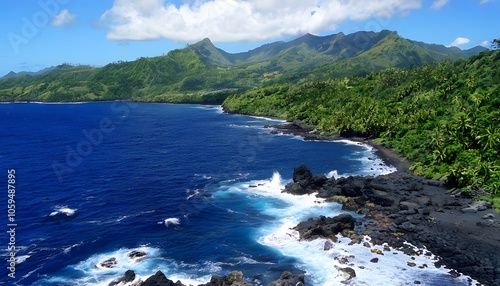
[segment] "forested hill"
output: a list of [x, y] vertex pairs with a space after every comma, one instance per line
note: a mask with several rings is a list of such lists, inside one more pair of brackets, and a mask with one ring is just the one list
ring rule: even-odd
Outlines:
[[363, 77], [347, 77], [301, 84], [284, 84], [261, 88], [230, 96], [222, 105], [226, 111], [248, 114], [273, 116], [300, 121], [316, 126], [319, 131], [350, 136], [363, 136], [393, 148], [413, 163], [411, 168], [415, 173], [436, 179], [444, 179], [452, 186], [459, 187], [466, 193], [484, 195], [500, 210], [500, 50], [481, 53], [466, 60], [451, 61], [447, 60], [439, 64], [427, 64], [422, 67], [413, 69], [389, 69], [370, 73]]
[[358, 32], [347, 35], [342, 33], [321, 37], [308, 34], [289, 42], [278, 42], [267, 44], [247, 52], [232, 54], [215, 47], [208, 38], [183, 49], [174, 50], [165, 55], [151, 58], [141, 58], [134, 61], [112, 63], [100, 68], [88, 66], [73, 66], [65, 64], [36, 73], [10, 73], [0, 80], [0, 101], [72, 101], [121, 100], [220, 103], [228, 94], [238, 91], [281, 83], [300, 83], [349, 76], [362, 76], [370, 72], [392, 67], [398, 68], [422, 65], [447, 59], [467, 59], [471, 53], [479, 53], [478, 49], [463, 51], [457, 48], [416, 42], [399, 37], [396, 32], [384, 30], [380, 32]]

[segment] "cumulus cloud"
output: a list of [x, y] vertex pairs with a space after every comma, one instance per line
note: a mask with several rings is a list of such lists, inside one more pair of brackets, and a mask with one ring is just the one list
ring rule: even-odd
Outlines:
[[453, 41], [450, 45], [450, 46], [454, 46], [457, 47], [461, 45], [467, 44], [471, 41], [467, 38], [459, 37], [454, 40], [456, 41]]
[[480, 44], [480, 46], [490, 49], [492, 45], [492, 41], [484, 40], [486, 41], [482, 41]]
[[[362, 21], [373, 17], [381, 19], [386, 19], [398, 15], [406, 15], [408, 11], [421, 8], [421, 0], [286, 0], [206, 0], [188, 1], [179, 6], [160, 0], [115, 0], [112, 8], [104, 13], [101, 17], [101, 21], [109, 27], [107, 38], [111, 40], [146, 40], [163, 38], [182, 41], [195, 41], [207, 37], [217, 42], [230, 41], [255, 41], [292, 35], [298, 35], [308, 33], [316, 34], [322, 31], [334, 30], [340, 23], [349, 20]], [[387, 20], [380, 20], [380, 29], [386, 28]]]
[[56, 27], [67, 26], [71, 24], [75, 21], [76, 17], [76, 15], [75, 14], [71, 14], [67, 9], [63, 9], [59, 14], [55, 16], [51, 23], [52, 26]]
[[440, 9], [445, 5], [447, 4], [448, 0], [435, 0], [432, 5], [431, 8], [431, 9], [435, 10], [439, 10]]

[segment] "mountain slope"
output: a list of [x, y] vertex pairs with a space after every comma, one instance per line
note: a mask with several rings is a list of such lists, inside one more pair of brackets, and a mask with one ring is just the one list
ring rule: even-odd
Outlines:
[[[262, 66], [270, 66], [270, 71], [277, 70], [285, 70], [294, 65], [301, 64], [301, 68], [315, 67], [352, 58], [371, 50], [372, 56], [364, 56], [363, 60], [376, 61], [373, 65], [379, 68], [391, 67], [420, 66], [425, 63], [442, 61], [446, 59], [465, 59], [484, 50], [480, 48], [463, 51], [455, 47], [446, 47], [441, 45], [429, 44], [404, 39], [399, 37], [396, 32], [385, 30], [379, 32], [358, 32], [347, 35], [340, 33], [327, 36], [316, 36], [307, 34], [289, 42], [274, 42], [246, 52], [231, 54], [217, 48], [207, 39], [189, 46], [197, 52], [204, 62], [213, 66], [228, 67], [243, 63], [249, 65], [258, 63]], [[377, 47], [395, 45], [389, 49], [373, 49]], [[383, 54], [389, 52], [388, 56]]]
[[[380, 32], [358, 32], [347, 35], [340, 33], [327, 36], [316, 36], [308, 34], [289, 42], [274, 42], [246, 52], [232, 54], [215, 47], [210, 40], [206, 39], [182, 49], [170, 51], [167, 55], [150, 58], [141, 58], [135, 61], [111, 63], [101, 68], [63, 65], [36, 73], [28, 73], [10, 74], [0, 80], [0, 101], [77, 101], [125, 99], [155, 101], [204, 101], [203, 95], [210, 94], [213, 102], [213, 94], [221, 93], [220, 98], [232, 91], [288, 82], [303, 82], [354, 75], [358, 76], [389, 67], [396, 68], [422, 65], [447, 59], [467, 58], [469, 54], [458, 49], [416, 42], [401, 38], [394, 32], [385, 30]], [[480, 50], [476, 49], [466, 52], [473, 53]]]

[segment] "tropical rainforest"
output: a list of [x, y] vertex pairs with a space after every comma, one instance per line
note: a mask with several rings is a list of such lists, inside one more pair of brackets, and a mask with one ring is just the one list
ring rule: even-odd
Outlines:
[[500, 50], [482, 53], [465, 60], [447, 60], [438, 64], [428, 64], [418, 68], [392, 68], [368, 74], [362, 77], [346, 77], [299, 84], [283, 84], [251, 90], [228, 97], [223, 104], [225, 111], [247, 114], [272, 116], [301, 121], [314, 126], [321, 132], [369, 138], [376, 142], [393, 148], [413, 163], [411, 169], [414, 173], [435, 179], [445, 180], [449, 185], [459, 188], [466, 194], [480, 196], [494, 203], [496, 208], [500, 209]]
[[[397, 33], [385, 30], [380, 32], [359, 32], [347, 35], [342, 33], [320, 37], [308, 34], [293, 41], [271, 43], [247, 52], [231, 54], [217, 48], [208, 39], [155, 58], [142, 58], [129, 62], [118, 62], [99, 67], [64, 64], [35, 73], [10, 73], [0, 79], [0, 101], [39, 101], [43, 102], [127, 100], [149, 102], [173, 102], [223, 104], [225, 111], [256, 115], [274, 116], [293, 121], [298, 120], [316, 127], [318, 132], [362, 137], [393, 148], [412, 163], [412, 172], [431, 178], [443, 180], [464, 193], [489, 200], [500, 210], [500, 51], [477, 47], [466, 51], [455, 48], [412, 41], [399, 37]], [[498, 49], [499, 41], [495, 40], [492, 45]]]

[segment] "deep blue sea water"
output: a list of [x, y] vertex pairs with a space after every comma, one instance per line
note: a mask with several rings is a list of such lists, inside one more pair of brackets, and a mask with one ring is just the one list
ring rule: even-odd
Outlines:
[[[424, 285], [467, 285], [463, 279], [454, 279], [446, 274], [447, 270], [434, 268], [430, 257], [420, 257], [414, 260], [396, 251], [385, 254], [376, 265], [368, 261], [375, 255], [361, 245], [347, 246], [348, 240], [342, 237], [329, 252], [323, 250], [324, 240], [300, 243], [291, 228], [302, 220], [322, 214], [332, 216], [342, 213], [339, 205], [324, 203], [313, 197], [296, 197], [280, 193], [281, 189], [292, 178], [293, 168], [305, 162], [314, 173], [324, 173], [333, 176], [354, 174], [373, 175], [390, 172], [392, 168], [381, 165], [369, 147], [350, 142], [306, 142], [295, 136], [273, 135], [264, 125], [279, 122], [262, 118], [224, 114], [218, 106], [116, 103], [53, 104], [0, 104], [0, 180], [3, 190], [0, 194], [0, 240], [1, 254], [0, 285], [105, 285], [131, 268], [143, 279], [161, 269], [171, 280], [181, 279], [185, 284], [207, 282], [213, 274], [223, 275], [232, 270], [241, 270], [249, 281], [266, 285], [286, 270], [306, 274], [308, 285], [339, 285], [342, 278], [338, 277], [339, 257], [347, 257], [359, 276], [350, 285], [411, 285], [418, 280]], [[9, 236], [7, 176], [11, 169], [15, 169], [15, 241], [17, 261], [14, 278], [9, 277]], [[136, 262], [126, 255], [135, 249], [148, 253], [145, 259]], [[109, 258], [116, 258], [117, 264], [111, 270], [95, 266]], [[406, 267], [408, 261], [430, 266], [424, 269]]]

